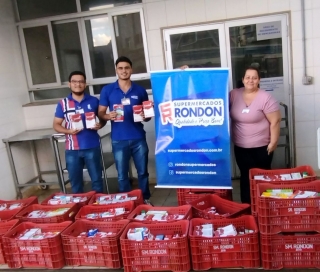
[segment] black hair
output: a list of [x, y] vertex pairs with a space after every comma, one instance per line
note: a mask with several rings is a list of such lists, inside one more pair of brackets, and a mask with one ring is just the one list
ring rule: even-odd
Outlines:
[[258, 68], [254, 66], [250, 66], [248, 67], [244, 70], [243, 77], [244, 78], [246, 73], [248, 70], [252, 70], [256, 71], [259, 79], [261, 78], [261, 76], [259, 68]]
[[71, 80], [72, 76], [76, 75], [80, 75], [83, 76], [83, 77], [86, 82], [86, 76], [83, 72], [79, 71], [75, 71], [71, 72], [68, 79], [69, 79], [69, 82], [71, 82]]
[[129, 58], [124, 56], [120, 56], [117, 60], [116, 59], [115, 66], [117, 66], [119, 62], [126, 62], [130, 64], [130, 65], [132, 69], [132, 62]]

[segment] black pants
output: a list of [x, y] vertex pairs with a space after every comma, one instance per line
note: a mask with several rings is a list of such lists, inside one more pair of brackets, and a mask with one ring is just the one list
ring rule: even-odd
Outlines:
[[242, 203], [246, 203], [251, 204], [250, 194], [250, 190], [249, 171], [252, 168], [271, 169], [271, 164], [273, 156], [273, 151], [269, 156], [267, 150], [267, 146], [265, 146], [254, 148], [243, 148], [236, 146], [234, 146], [235, 159], [240, 170], [241, 177], [240, 178], [240, 183], [241, 199]]

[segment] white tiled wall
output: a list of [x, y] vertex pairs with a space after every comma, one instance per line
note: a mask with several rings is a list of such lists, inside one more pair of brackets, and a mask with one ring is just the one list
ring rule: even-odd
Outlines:
[[[320, 30], [320, 0], [305, 0], [306, 16], [306, 29], [307, 73], [314, 77], [314, 84], [308, 86], [302, 85], [302, 37], [300, 0], [143, 0], [143, 7], [145, 19], [151, 70], [166, 69], [164, 59], [161, 28], [189, 24], [202, 23], [242, 17], [250, 17], [281, 12], [290, 12], [291, 16], [292, 72], [292, 80], [294, 91], [293, 95], [294, 99], [296, 145], [297, 165], [310, 164], [317, 170], [316, 147], [316, 130], [320, 125]], [[27, 102], [27, 90], [17, 33], [14, 24], [14, 18], [10, 0], [0, 0], [0, 9], [0, 112], [1, 138], [5, 138], [18, 133], [25, 129], [31, 129], [51, 127], [55, 104], [22, 108], [21, 105]], [[1, 182], [9, 189], [5, 192], [0, 191], [0, 198], [14, 198], [14, 190], [6, 152], [4, 145], [0, 142], [0, 162]], [[27, 148], [17, 148], [16, 152], [26, 151], [16, 165], [20, 169], [19, 176], [25, 174], [25, 180], [34, 174], [34, 168], [27, 164], [32, 161]], [[155, 177], [155, 170], [153, 157], [154, 153], [154, 122], [146, 124], [147, 138], [150, 150], [150, 160], [151, 164], [149, 168], [151, 177]], [[45, 169], [50, 169], [53, 162], [52, 154], [45, 152], [50, 146], [46, 143], [39, 142], [38, 148], [40, 152], [41, 166]]]
[[[0, 182], [1, 186], [0, 195], [0, 199], [13, 199], [17, 196], [14, 188], [12, 175], [5, 146], [1, 140], [25, 130], [25, 122], [22, 105], [28, 102], [28, 96], [25, 76], [22, 61], [19, 42], [11, 0], [2, 0], [0, 3], [0, 88], [0, 151], [0, 171], [1, 175]], [[12, 148], [16, 159], [15, 161], [18, 172], [18, 176], [23, 183], [34, 175], [34, 170], [31, 158], [30, 152], [26, 152], [27, 146], [17, 151], [16, 146]]]

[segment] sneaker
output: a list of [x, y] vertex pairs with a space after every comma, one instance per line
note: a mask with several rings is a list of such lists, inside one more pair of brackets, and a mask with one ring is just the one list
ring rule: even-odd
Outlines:
[[145, 199], [144, 202], [144, 204], [148, 205], [153, 206], [149, 199]]

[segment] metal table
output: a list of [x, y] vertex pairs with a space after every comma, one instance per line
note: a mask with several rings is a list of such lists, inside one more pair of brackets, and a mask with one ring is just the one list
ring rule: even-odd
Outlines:
[[[6, 147], [7, 152], [15, 186], [16, 192], [18, 198], [22, 198], [22, 194], [20, 188], [30, 186], [41, 185], [44, 190], [49, 185], [57, 184], [55, 182], [45, 182], [42, 177], [42, 175], [47, 174], [52, 174], [56, 173], [56, 170], [44, 171], [40, 170], [39, 162], [36, 149], [35, 141], [42, 140], [46, 139], [51, 140], [54, 129], [38, 129], [36, 130], [28, 130], [16, 135], [6, 139], [2, 140]], [[15, 165], [14, 160], [11, 149], [11, 145], [18, 142], [30, 142], [34, 160], [35, 162], [37, 172], [37, 176], [28, 181], [24, 184], [19, 184], [18, 178]], [[38, 180], [38, 182], [34, 181]]]
[[[70, 181], [64, 181], [64, 175], [63, 177], [64, 170], [61, 164], [57, 143], [58, 139], [60, 139], [65, 135], [57, 134], [51, 127], [46, 129], [28, 130], [14, 136], [2, 140], [6, 147], [7, 152], [17, 195], [18, 198], [22, 198], [21, 188], [29, 186], [39, 186], [43, 189], [47, 189], [49, 185], [53, 185], [57, 184], [57, 182], [45, 182], [42, 177], [42, 175], [47, 174], [57, 174], [58, 178], [58, 182], [59, 185], [62, 192], [66, 193], [66, 189], [65, 185]], [[37, 176], [23, 184], [19, 184], [17, 173], [11, 148], [12, 145], [18, 142], [30, 142], [34, 160], [36, 167], [37, 172]], [[39, 164], [38, 156], [36, 148], [35, 142], [39, 140], [44, 140], [47, 139], [50, 141], [54, 154], [55, 158], [56, 169], [48, 171], [41, 171]], [[110, 156], [110, 153], [103, 153], [101, 143], [101, 139], [100, 141], [101, 151], [101, 155], [103, 166], [103, 173], [105, 181], [106, 188], [108, 192], [108, 186], [107, 179], [106, 170], [109, 166], [113, 164], [113, 156]], [[100, 137], [100, 139], [104, 137], [108, 136], [110, 134], [108, 133]], [[107, 161], [108, 166], [106, 164]]]
[[[51, 141], [54, 153], [55, 159], [55, 163], [57, 171], [58, 177], [58, 181], [62, 192], [66, 193], [66, 187], [65, 187], [70, 181], [69, 179], [65, 180], [64, 175], [67, 171], [65, 167], [64, 168], [61, 162], [61, 157], [58, 146], [60, 141], [61, 142], [65, 143], [65, 134], [57, 133], [54, 134], [52, 134]], [[111, 152], [103, 152], [103, 149], [101, 140], [106, 137], [110, 136], [110, 132], [109, 132], [101, 136], [100, 137], [100, 143], [101, 157], [103, 173], [104, 183], [104, 191], [108, 192], [109, 194], [108, 177], [107, 179], [106, 169], [110, 167], [114, 163], [113, 156]], [[83, 170], [86, 171], [86, 169]]]

